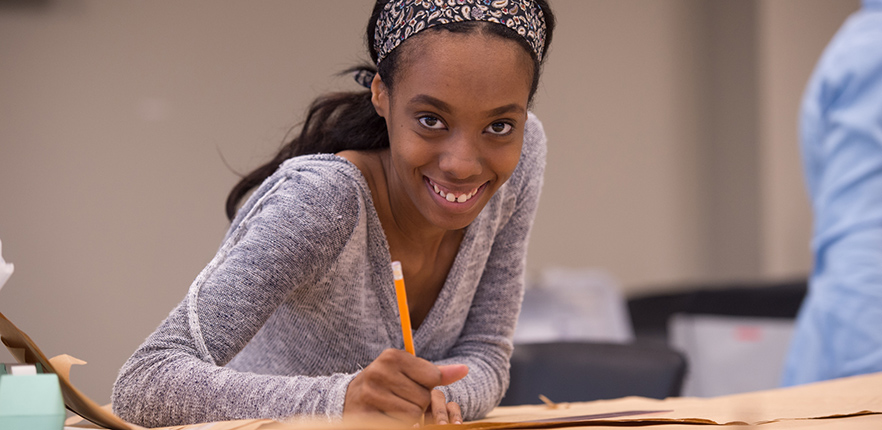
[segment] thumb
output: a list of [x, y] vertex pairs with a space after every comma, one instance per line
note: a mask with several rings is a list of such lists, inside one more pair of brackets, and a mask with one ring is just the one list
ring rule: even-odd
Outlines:
[[445, 386], [453, 383], [463, 378], [468, 374], [469, 370], [467, 365], [458, 364], [454, 365], [442, 365], [437, 367], [441, 372], [441, 382], [437, 385]]

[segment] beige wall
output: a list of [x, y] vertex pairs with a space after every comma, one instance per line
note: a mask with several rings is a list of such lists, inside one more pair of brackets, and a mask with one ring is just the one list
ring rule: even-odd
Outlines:
[[811, 259], [806, 233], [811, 230], [811, 215], [805, 194], [802, 190], [801, 164], [797, 145], [797, 129], [793, 121], [797, 114], [797, 99], [820, 52], [819, 48], [824, 46], [838, 27], [843, 13], [858, 6], [852, 2], [842, 2], [821, 0], [799, 1], [767, 1], [759, 2], [759, 32], [758, 67], [760, 79], [759, 125], [762, 231], [762, 274], [770, 276], [783, 276], [807, 272]]
[[[70, 353], [91, 363], [74, 371], [74, 382], [99, 402], [106, 403], [117, 368], [182, 297], [199, 270], [212, 256], [227, 226], [222, 209], [225, 196], [237, 177], [224, 163], [241, 173], [270, 155], [313, 97], [329, 89], [355, 89], [348, 79], [332, 77], [336, 72], [363, 59], [361, 33], [371, 3], [363, 0], [307, 1], [179, 1], [46, 0], [36, 2], [0, 1], [0, 234], [6, 259], [16, 264], [16, 272], [0, 295], [0, 310], [27, 331], [48, 354]], [[533, 275], [550, 266], [606, 268], [631, 295], [684, 284], [804, 276], [810, 264], [808, 245], [810, 215], [802, 186], [795, 131], [798, 99], [815, 60], [844, 17], [859, 6], [857, 0], [759, 0], [732, 2], [692, 0], [556, 0], [560, 25], [535, 106], [550, 138], [546, 185], [530, 248], [529, 269]], [[3, 350], [0, 361], [12, 360]]]

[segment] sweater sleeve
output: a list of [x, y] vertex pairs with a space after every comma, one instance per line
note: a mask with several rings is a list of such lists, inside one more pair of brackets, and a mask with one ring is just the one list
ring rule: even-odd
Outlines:
[[224, 367], [252, 338], [286, 297], [299, 286], [307, 285], [333, 261], [345, 245], [354, 228], [358, 206], [350, 197], [356, 194], [351, 190], [344, 190], [347, 181], [337, 181], [316, 170], [289, 175], [278, 174], [268, 180], [250, 200], [215, 257], [193, 282], [187, 296], [123, 366], [113, 389], [112, 399], [114, 412], [125, 420], [147, 427], [154, 427], [234, 419], [259, 418], [283, 419], [296, 415], [341, 416], [346, 389], [354, 374], [335, 374], [321, 377], [265, 375], [237, 371]]
[[480, 419], [498, 405], [508, 387], [510, 359], [513, 348], [512, 338], [523, 296], [527, 246], [530, 232], [541, 192], [546, 155], [546, 138], [540, 122], [531, 114], [525, 132], [525, 139], [519, 171], [510, 178], [511, 190], [515, 190], [513, 210], [496, 235], [462, 332], [448, 357], [435, 364], [465, 364], [469, 366], [469, 373], [464, 379], [441, 389], [449, 401], [455, 401], [461, 406], [464, 419], [469, 420]]

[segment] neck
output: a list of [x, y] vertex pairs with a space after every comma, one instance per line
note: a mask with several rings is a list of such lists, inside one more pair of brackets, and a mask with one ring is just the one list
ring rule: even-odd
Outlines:
[[395, 184], [398, 180], [392, 168], [388, 149], [379, 154], [382, 168], [381, 178], [377, 178], [373, 187], [376, 195], [375, 204], [391, 250], [405, 255], [431, 254], [440, 247], [445, 238], [460, 233], [448, 231], [432, 225], [427, 221], [415, 206], [408, 196], [390, 191], [396, 189]]

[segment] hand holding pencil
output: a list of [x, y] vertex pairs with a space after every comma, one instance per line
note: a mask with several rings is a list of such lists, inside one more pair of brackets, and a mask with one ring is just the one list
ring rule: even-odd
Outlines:
[[443, 392], [433, 389], [438, 386], [448, 385], [465, 377], [468, 372], [468, 367], [464, 365], [437, 366], [428, 361], [415, 356], [405, 290], [400, 265], [395, 262], [393, 266], [402, 330], [406, 351], [395, 349], [386, 349], [351, 381], [347, 390], [344, 406], [344, 418], [355, 415], [376, 415], [410, 423], [420, 421], [425, 412], [435, 424], [462, 423], [462, 418], [459, 405], [454, 402], [446, 402]]

